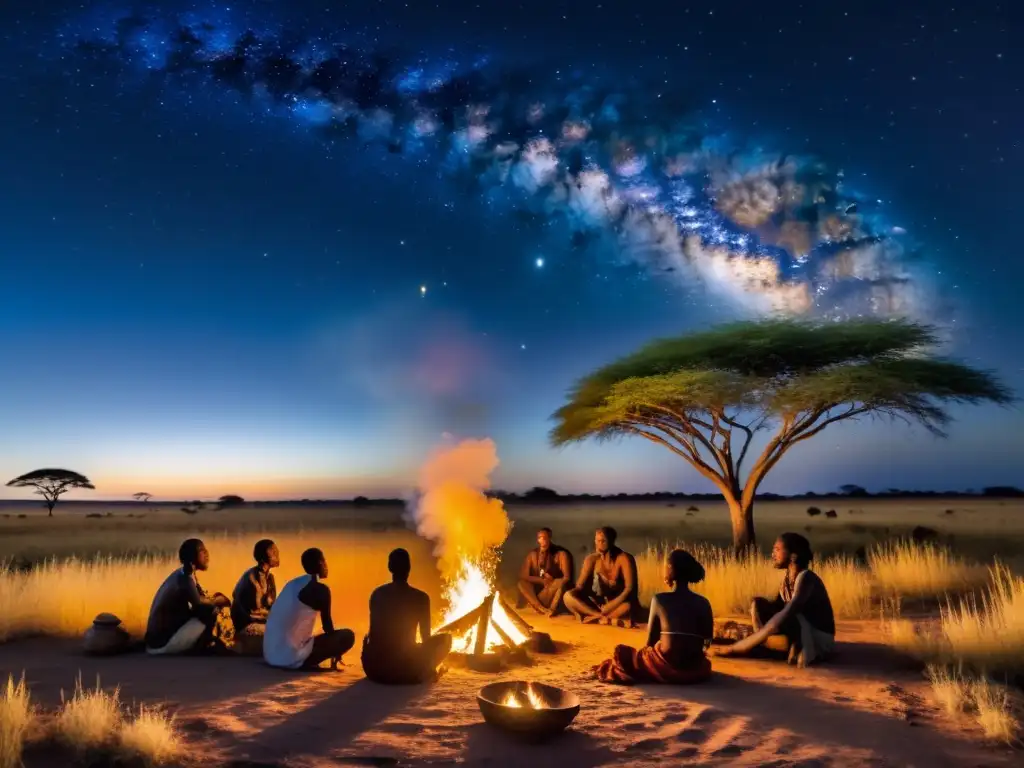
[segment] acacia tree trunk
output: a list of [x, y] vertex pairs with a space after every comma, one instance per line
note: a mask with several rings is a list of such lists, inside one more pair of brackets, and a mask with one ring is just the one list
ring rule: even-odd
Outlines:
[[48, 516], [53, 516], [53, 510], [55, 503], [53, 502], [47, 502], [48, 512]]
[[734, 551], [738, 554], [756, 547], [756, 539], [753, 516], [753, 498], [747, 499], [742, 494], [726, 494], [726, 500], [728, 504], [732, 529]]

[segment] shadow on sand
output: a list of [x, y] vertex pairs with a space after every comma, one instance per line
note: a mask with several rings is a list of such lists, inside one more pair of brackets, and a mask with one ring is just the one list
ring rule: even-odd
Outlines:
[[[263, 730], [245, 741], [239, 755], [248, 759], [281, 760], [303, 754], [326, 756], [347, 747], [357, 738], [395, 713], [409, 707], [415, 700], [430, 694], [431, 686], [384, 686], [362, 678], [320, 698], [310, 706], [287, 716], [282, 721]], [[344, 764], [395, 764], [392, 757], [359, 756], [338, 758]]]
[[513, 765], [534, 768], [594, 768], [616, 762], [623, 756], [612, 751], [591, 735], [583, 731], [572, 728], [544, 742], [535, 744], [524, 742], [486, 723], [477, 723], [464, 728], [467, 738], [464, 762], [469, 765]]
[[701, 726], [710, 726], [715, 720], [732, 716], [751, 718], [753, 731], [764, 732], [777, 728], [792, 732], [812, 743], [833, 743], [871, 752], [909, 765], [952, 766], [965, 764], [957, 757], [958, 751], [971, 745], [933, 730], [923, 739], [919, 730], [909, 727], [909, 722], [892, 715], [868, 711], [855, 705], [852, 700], [846, 703], [831, 702], [808, 694], [808, 690], [760, 682], [716, 671], [710, 682], [683, 688], [651, 685], [637, 686], [645, 696], [654, 699], [673, 699], [710, 708], [698, 716]]

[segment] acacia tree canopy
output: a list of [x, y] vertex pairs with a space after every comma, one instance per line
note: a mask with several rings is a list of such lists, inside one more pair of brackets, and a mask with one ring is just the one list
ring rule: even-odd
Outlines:
[[85, 489], [94, 489], [93, 485], [86, 476], [70, 470], [50, 468], [45, 468], [30, 472], [13, 479], [6, 484], [9, 487], [32, 487], [36, 489], [33, 493], [43, 496], [50, 517], [53, 513], [53, 509], [60, 496], [72, 489], [78, 488]]
[[[904, 320], [864, 319], [825, 323], [774, 319], [730, 324], [699, 333], [656, 341], [582, 379], [570, 391], [566, 403], [553, 415], [552, 443], [557, 446], [592, 438], [603, 440], [636, 434], [673, 451], [719, 487], [730, 506], [735, 547], [755, 544], [752, 509], [757, 487], [790, 447], [819, 433], [832, 423], [868, 415], [919, 424], [942, 437], [951, 419], [946, 407], [952, 403], [1012, 403], [1015, 396], [991, 374], [933, 354], [939, 343], [934, 328]], [[775, 433], [744, 472], [755, 434], [775, 426]]]

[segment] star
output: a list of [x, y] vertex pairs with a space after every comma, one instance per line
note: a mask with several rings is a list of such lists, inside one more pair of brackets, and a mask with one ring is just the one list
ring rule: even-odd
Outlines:
[[420, 292], [421, 296], [425, 296], [427, 291], [427, 287], [425, 285], [421, 285], [420, 288]]
[[538, 257], [535, 261], [535, 265], [539, 270], [539, 268], [543, 268], [545, 263], [544, 258], [540, 257]]

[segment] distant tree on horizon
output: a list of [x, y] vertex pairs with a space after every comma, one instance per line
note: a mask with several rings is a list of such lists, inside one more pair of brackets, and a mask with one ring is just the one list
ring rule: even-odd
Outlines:
[[141, 503], [146, 503], [152, 498], [152, 494], [145, 492], [137, 492], [132, 495], [132, 498]]
[[244, 499], [240, 496], [232, 494], [220, 496], [217, 502], [217, 509], [222, 510], [231, 507], [239, 506], [245, 503]]
[[523, 493], [521, 498], [525, 501], [552, 501], [560, 498], [560, 494], [556, 491], [548, 487], [535, 486]]
[[[550, 439], [556, 447], [589, 439], [605, 440], [637, 435], [672, 451], [718, 487], [729, 507], [735, 549], [742, 550], [756, 545], [753, 511], [755, 495], [766, 475], [794, 445], [811, 438], [832, 424], [872, 415], [918, 424], [939, 437], [951, 420], [945, 406], [955, 403], [1010, 405], [1015, 395], [991, 374], [930, 353], [939, 345], [934, 328], [909, 321], [868, 319], [820, 323], [783, 319], [733, 323], [691, 335], [653, 341], [635, 353], [603, 367], [580, 380], [569, 393], [568, 400], [555, 414]], [[775, 432], [744, 475], [743, 466], [756, 433], [775, 425]]]
[[48, 511], [48, 516], [53, 516], [53, 510], [61, 495], [72, 489], [96, 489], [86, 476], [70, 470], [55, 468], [43, 468], [21, 475], [5, 484], [9, 487], [35, 487], [34, 493], [43, 497]]
[[843, 495], [855, 497], [866, 497], [870, 495], [868, 491], [861, 486], [854, 484], [843, 484], [839, 489]]

